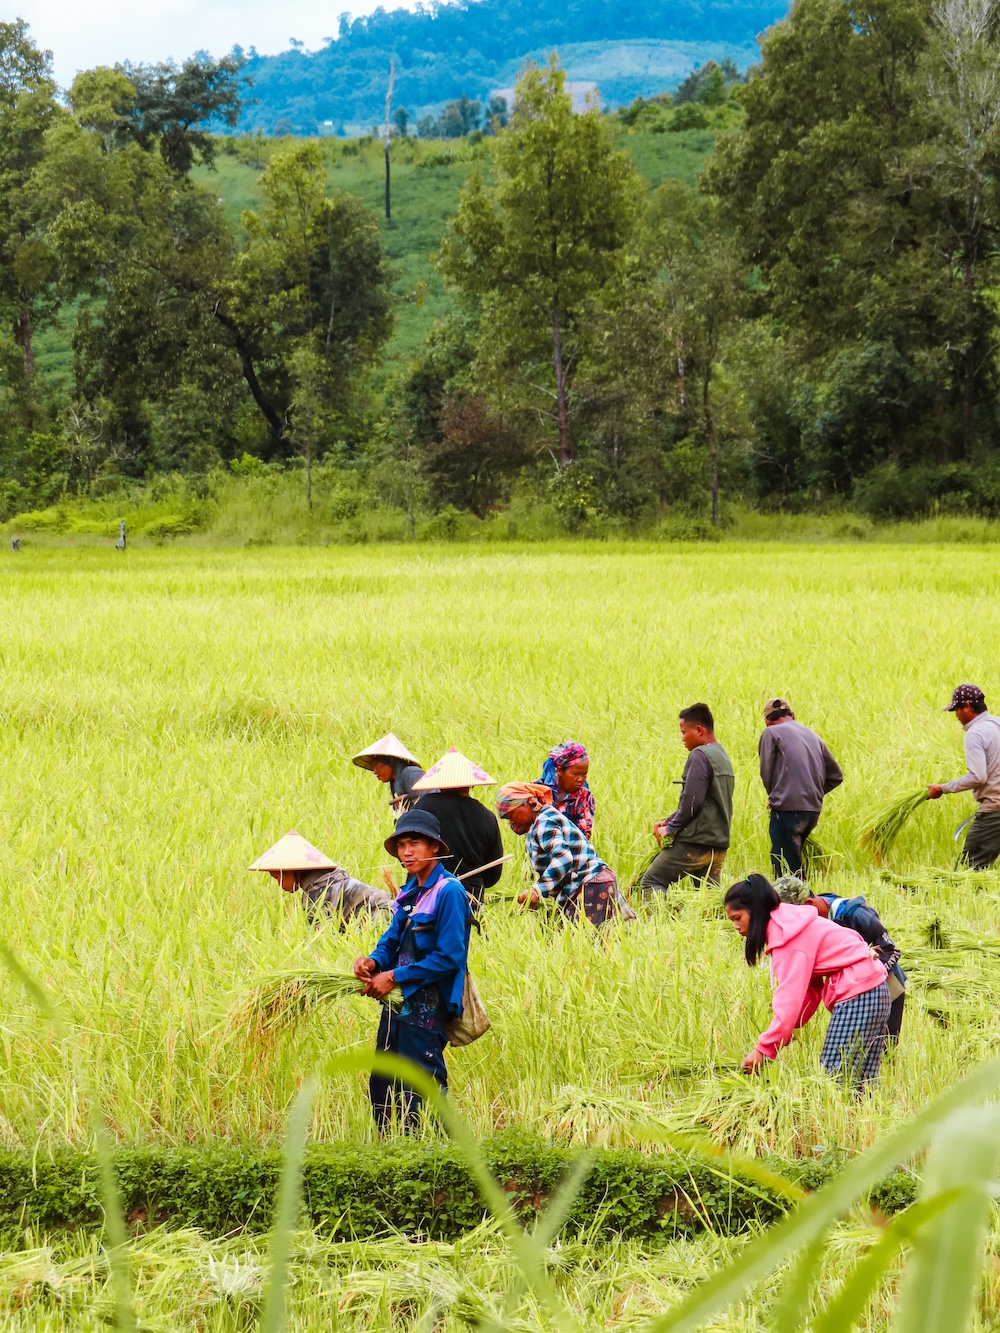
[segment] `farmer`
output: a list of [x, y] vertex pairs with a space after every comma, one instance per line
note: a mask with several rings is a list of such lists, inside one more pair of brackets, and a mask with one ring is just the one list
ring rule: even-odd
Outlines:
[[322, 853], [295, 831], [290, 831], [252, 864], [250, 870], [268, 872], [286, 892], [300, 891], [302, 905], [310, 921], [319, 926], [326, 919], [334, 919], [341, 928], [353, 917], [364, 914], [371, 916], [391, 909], [393, 900], [387, 892], [373, 887], [355, 878]]
[[824, 742], [817, 734], [797, 721], [787, 701], [774, 697], [765, 706], [765, 729], [759, 740], [760, 777], [768, 796], [770, 815], [771, 862], [775, 876], [784, 872], [801, 876], [803, 872], [802, 846], [817, 824], [825, 795], [843, 783], [843, 774]]
[[592, 836], [596, 802], [587, 782], [590, 760], [588, 750], [578, 742], [566, 741], [551, 749], [543, 766], [540, 781], [550, 787], [554, 807], [572, 821], [588, 839]]
[[[362, 993], [384, 1002], [398, 984], [404, 997], [398, 1013], [384, 1006], [378, 1034], [376, 1051], [397, 1053], [423, 1068], [447, 1093], [447, 1071], [444, 1058], [448, 1021], [461, 1014], [472, 914], [464, 888], [438, 859], [449, 852], [433, 814], [413, 809], [403, 814], [384, 845], [387, 851], [399, 860], [409, 875], [396, 900], [391, 922], [370, 956], [356, 959], [353, 973], [366, 983]], [[401, 1080], [373, 1073], [370, 1078], [370, 1099], [379, 1132], [388, 1132], [397, 1108], [402, 1126], [407, 1133], [418, 1127], [422, 1098]]]
[[477, 907], [482, 904], [486, 889], [494, 886], [500, 879], [504, 854], [499, 825], [494, 813], [470, 794], [471, 787], [496, 783], [495, 779], [453, 747], [411, 787], [416, 809], [429, 812], [438, 820], [442, 836], [452, 853], [447, 867], [456, 877], [460, 876], [469, 898]]
[[772, 1001], [774, 1020], [742, 1063], [749, 1073], [791, 1041], [795, 1030], [806, 1024], [822, 1000], [832, 1015], [819, 1062], [828, 1073], [843, 1075], [858, 1088], [878, 1075], [886, 1041], [890, 999], [885, 967], [873, 957], [863, 939], [853, 931], [843, 929], [823, 917], [810, 905], [795, 906], [781, 902], [772, 884], [760, 874], [752, 874], [729, 889], [724, 899], [726, 914], [745, 941], [746, 962], [753, 967], [764, 953], [768, 955], [775, 987]]
[[833, 894], [811, 895], [799, 878], [789, 875], [775, 881], [774, 886], [780, 900], [795, 905], [811, 905], [820, 915], [856, 932], [868, 944], [870, 951], [886, 969], [891, 1005], [887, 1026], [889, 1038], [895, 1043], [900, 1035], [905, 997], [906, 976], [898, 963], [902, 952], [889, 935], [877, 912], [860, 896], [847, 899]]
[[977, 808], [965, 839], [963, 859], [972, 869], [979, 870], [990, 868], [1000, 856], [1000, 718], [988, 713], [984, 693], [974, 684], [963, 684], [956, 688], [945, 711], [953, 712], [965, 731], [964, 743], [967, 772], [957, 779], [941, 784], [933, 784], [928, 787], [928, 798], [934, 800], [943, 795], [971, 790], [977, 802]]
[[397, 815], [409, 808], [412, 803], [411, 793], [413, 785], [423, 774], [418, 761], [394, 734], [389, 733], [352, 758], [354, 764], [374, 773], [380, 782], [389, 784], [391, 794], [390, 807]]
[[670, 839], [641, 879], [641, 887], [645, 893], [666, 892], [669, 886], [686, 877], [718, 884], [726, 852], [730, 844], [734, 775], [730, 758], [715, 737], [713, 714], [705, 703], [697, 703], [680, 711], [679, 722], [682, 741], [689, 753], [682, 777], [682, 788], [678, 809], [667, 819], [654, 821], [653, 837]]
[[543, 898], [554, 899], [568, 920], [577, 921], [581, 912], [592, 925], [602, 926], [615, 917], [630, 921], [636, 916], [619, 891], [615, 874], [600, 858], [581, 830], [565, 815], [553, 806], [551, 789], [545, 783], [510, 783], [500, 789], [495, 802], [499, 816], [507, 821], [515, 835], [527, 835], [527, 850], [537, 881], [530, 891], [519, 895], [519, 902], [536, 910]]

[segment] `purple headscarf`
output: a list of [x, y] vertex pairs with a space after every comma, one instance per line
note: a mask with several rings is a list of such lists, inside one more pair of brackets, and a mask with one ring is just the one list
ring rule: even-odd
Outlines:
[[561, 792], [558, 785], [558, 772], [581, 762], [589, 762], [589, 754], [585, 746], [576, 742], [568, 741], [551, 748], [544, 764], [540, 781], [551, 788], [554, 805], [589, 838], [592, 833], [595, 808], [595, 801], [587, 783], [578, 791], [572, 794]]

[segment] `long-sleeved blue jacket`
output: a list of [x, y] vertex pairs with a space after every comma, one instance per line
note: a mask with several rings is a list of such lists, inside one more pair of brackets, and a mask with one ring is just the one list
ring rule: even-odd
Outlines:
[[[380, 971], [394, 969], [397, 983], [407, 999], [424, 985], [435, 984], [450, 1015], [462, 1014], [462, 1001], [472, 919], [468, 897], [461, 883], [439, 864], [421, 889], [413, 875], [407, 880], [396, 899], [391, 923], [370, 955]], [[396, 966], [407, 923], [411, 921], [421, 960], [402, 966]]]
[[845, 899], [833, 894], [823, 894], [823, 898], [830, 904], [830, 918], [839, 924], [855, 931], [873, 948], [877, 957], [889, 973], [893, 973], [904, 986], [906, 977], [899, 964], [901, 951], [889, 935], [877, 912], [869, 905], [863, 896]]

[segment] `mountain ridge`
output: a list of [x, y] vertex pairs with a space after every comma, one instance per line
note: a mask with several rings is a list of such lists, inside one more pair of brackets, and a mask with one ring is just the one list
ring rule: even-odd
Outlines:
[[[244, 109], [241, 132], [314, 134], [324, 128], [362, 130], [383, 119], [390, 58], [396, 63], [395, 103], [417, 113], [464, 94], [475, 97], [505, 82], [530, 54], [559, 51], [573, 78], [587, 79], [586, 62], [602, 66], [603, 76], [597, 79], [606, 105], [665, 90], [706, 59], [743, 52], [742, 69], [752, 61], [757, 35], [784, 15], [788, 0], [649, 0], [568, 0], [556, 7], [552, 0], [459, 0], [411, 10], [379, 10], [362, 18], [341, 15], [338, 35], [314, 53], [298, 47], [270, 56], [249, 49], [246, 71], [253, 81], [253, 103]], [[570, 48], [589, 48], [586, 58], [571, 58]], [[637, 48], [647, 49], [645, 65], [637, 57]]]

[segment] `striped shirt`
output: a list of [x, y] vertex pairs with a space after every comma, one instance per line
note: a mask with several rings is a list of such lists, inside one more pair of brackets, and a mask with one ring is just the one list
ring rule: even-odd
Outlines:
[[543, 806], [539, 811], [527, 835], [527, 851], [537, 879], [538, 888], [543, 896], [564, 900], [574, 896], [586, 882], [607, 868], [581, 830], [568, 818], [552, 806]]

